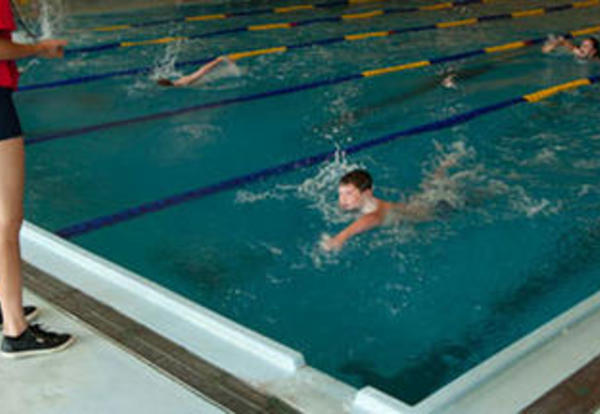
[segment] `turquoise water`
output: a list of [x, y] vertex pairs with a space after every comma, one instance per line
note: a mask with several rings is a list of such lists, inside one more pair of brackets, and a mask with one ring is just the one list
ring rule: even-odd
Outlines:
[[[487, 358], [597, 291], [600, 283], [600, 183], [600, 128], [593, 114], [600, 110], [598, 87], [591, 86], [557, 96], [538, 104], [521, 104], [452, 128], [415, 136], [309, 168], [170, 208], [75, 238], [74, 242], [240, 323], [304, 353], [309, 364], [355, 386], [372, 385], [408, 403], [416, 403]], [[599, 63], [581, 63], [564, 54], [543, 55], [535, 46], [513, 52], [482, 57], [87, 134], [27, 147], [26, 219], [51, 231], [99, 216], [282, 163], [440, 119], [577, 78], [600, 74]], [[519, 20], [488, 23], [466, 28], [431, 31], [264, 56], [221, 68], [207, 81], [188, 89], [163, 89], [154, 85], [151, 75], [117, 78], [69, 87], [23, 92], [16, 99], [26, 132], [31, 137], [62, 130], [184, 107], [498, 44], [598, 25], [599, 7]], [[376, 30], [385, 30], [523, 9], [521, 2], [507, 1], [492, 5], [463, 7], [450, 11], [387, 16], [354, 23], [316, 25], [289, 30], [248, 33], [176, 44], [125, 49], [73, 57], [62, 62], [24, 61], [23, 85], [154, 64], [162, 74], [176, 74], [169, 62]], [[318, 247], [322, 233], [336, 234], [353, 218], [336, 210], [336, 183], [342, 173], [356, 166], [367, 167], [375, 177], [375, 194], [387, 199], [405, 199], [421, 190], [420, 183], [447, 156], [459, 161], [427, 195], [431, 200], [448, 199], [457, 207], [453, 213], [430, 223], [405, 223], [357, 236], [339, 254], [324, 254]], [[169, 25], [112, 33], [69, 33], [74, 28], [108, 25], [224, 9], [200, 7], [95, 16], [76, 16], [60, 21], [74, 46], [202, 32], [249, 24], [301, 19], [375, 7], [364, 6], [317, 12], [235, 19], [186, 25]], [[454, 73], [456, 87], [442, 87], [442, 79]], [[526, 8], [564, 3], [533, 1]], [[243, 6], [230, 3], [225, 9], [238, 10]], [[388, 2], [395, 6], [427, 3]]]

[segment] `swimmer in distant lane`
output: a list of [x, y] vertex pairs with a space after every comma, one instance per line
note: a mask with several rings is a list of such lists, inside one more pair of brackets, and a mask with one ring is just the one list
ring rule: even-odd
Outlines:
[[221, 62], [225, 62], [227, 58], [219, 57], [203, 66], [191, 75], [184, 76], [174, 81], [164, 78], [157, 79], [157, 83], [162, 86], [169, 86], [180, 87], [187, 86], [196, 82], [217, 67]]
[[[348, 173], [341, 178], [338, 189], [339, 208], [348, 211], [359, 211], [362, 215], [349, 226], [334, 237], [325, 236], [321, 243], [321, 248], [327, 251], [340, 250], [346, 241], [352, 237], [380, 226], [402, 221], [429, 221], [434, 219], [440, 208], [445, 208], [441, 204], [451, 208], [450, 203], [442, 201], [436, 206], [427, 205], [417, 197], [413, 197], [410, 201], [405, 203], [399, 202], [395, 203], [382, 200], [373, 196], [373, 181], [370, 174], [365, 170], [355, 170]], [[457, 162], [455, 158], [449, 158], [442, 162], [430, 178], [423, 183], [425, 188], [431, 181], [442, 179], [446, 174], [446, 170]]]
[[549, 53], [559, 47], [564, 47], [573, 53], [577, 58], [589, 60], [595, 59], [596, 60], [600, 59], [600, 47], [598, 39], [593, 37], [589, 37], [583, 40], [580, 46], [576, 46], [570, 41], [561, 36], [561, 37], [549, 39], [541, 50], [545, 53]]

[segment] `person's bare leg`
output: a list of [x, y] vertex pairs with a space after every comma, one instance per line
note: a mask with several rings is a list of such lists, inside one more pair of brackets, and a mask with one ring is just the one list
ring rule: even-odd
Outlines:
[[15, 337], [20, 335], [28, 326], [23, 313], [22, 298], [22, 287], [21, 264], [19, 242], [19, 234], [23, 218], [24, 166], [24, 150], [23, 139], [19, 137], [0, 141], [0, 301], [2, 309], [3, 323], [3, 335]]

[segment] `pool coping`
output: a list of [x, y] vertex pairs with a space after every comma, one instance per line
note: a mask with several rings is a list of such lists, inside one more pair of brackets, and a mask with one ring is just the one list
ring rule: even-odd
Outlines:
[[[440, 412], [460, 399], [476, 392], [478, 388], [579, 323], [583, 323], [587, 317], [600, 312], [600, 291], [478, 365], [416, 405], [410, 406], [371, 387], [358, 390], [308, 366], [302, 354], [261, 335], [184, 298], [138, 275], [72, 244], [26, 221], [21, 234], [23, 257], [26, 262], [61, 282], [94, 298], [103, 306], [108, 305], [140, 325], [169, 338], [171, 342], [232, 377], [300, 412], [375, 414], [420, 414]], [[562, 379], [558, 377], [549, 389], [586, 364], [576, 360]], [[540, 398], [539, 394], [521, 403], [523, 408]]]
[[[21, 232], [22, 257], [27, 264], [40, 270], [58, 281], [96, 300], [99, 304], [108, 306], [122, 315], [159, 334], [194, 355], [268, 396], [285, 402], [297, 410], [307, 412], [346, 412], [357, 390], [306, 365], [303, 355], [270, 339], [221, 316], [113, 263], [93, 254], [26, 221]], [[35, 293], [45, 297], [43, 284], [38, 284]]]
[[187, 388], [232, 412], [257, 413], [273, 411], [284, 414], [299, 414], [296, 410], [279, 400], [259, 392], [235, 377], [207, 362], [164, 337], [120, 313], [111, 307], [62, 282], [29, 264], [24, 262], [22, 271], [25, 286], [30, 291], [78, 320], [110, 340], [131, 355]]
[[595, 359], [557, 386], [545, 394], [533, 403], [524, 409], [520, 414], [562, 414], [567, 412], [571, 414], [590, 413], [600, 412], [600, 354]]

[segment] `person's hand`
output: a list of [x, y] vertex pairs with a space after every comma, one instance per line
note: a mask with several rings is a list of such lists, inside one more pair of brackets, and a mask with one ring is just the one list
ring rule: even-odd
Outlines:
[[38, 49], [38, 55], [49, 59], [56, 58], [62, 58], [64, 55], [64, 47], [69, 43], [65, 40], [57, 40], [52, 39], [48, 40], [44, 40], [39, 42], [36, 46]]
[[337, 238], [329, 236], [330, 235], [324, 234], [323, 234], [321, 238], [320, 245], [321, 249], [327, 252], [333, 251], [337, 251], [341, 250], [342, 246], [342, 243], [337, 240]]
[[555, 49], [556, 47], [560, 45], [561, 39], [565, 39], [561, 37], [557, 37], [554, 35], [550, 35], [549, 34], [548, 39], [545, 43], [542, 48], [542, 52], [545, 53], [549, 53]]
[[457, 164], [459, 158], [458, 154], [453, 156], [449, 156], [442, 161], [439, 166], [439, 168], [446, 169], [447, 169]]

